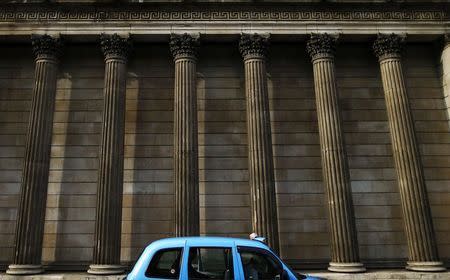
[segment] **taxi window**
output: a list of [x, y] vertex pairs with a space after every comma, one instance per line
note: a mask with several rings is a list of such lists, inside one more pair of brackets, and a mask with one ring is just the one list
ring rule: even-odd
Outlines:
[[233, 263], [232, 248], [202, 247], [191, 247], [189, 251], [188, 272], [188, 276], [189, 280], [206, 279], [219, 279], [230, 280], [234, 279], [233, 270]]
[[269, 253], [259, 249], [243, 247], [239, 247], [238, 250], [240, 255], [245, 277], [246, 280], [269, 280], [280, 279], [283, 272], [283, 268], [281, 264], [272, 256]]
[[149, 278], [175, 279], [179, 278], [180, 271], [180, 267], [182, 252], [182, 248], [172, 248], [168, 249], [164, 249], [156, 252], [151, 261], [144, 275]]

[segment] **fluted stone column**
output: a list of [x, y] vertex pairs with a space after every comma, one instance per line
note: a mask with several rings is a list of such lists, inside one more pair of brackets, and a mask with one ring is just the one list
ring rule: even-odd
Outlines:
[[352, 199], [348, 165], [345, 148], [338, 99], [338, 94], [335, 75], [334, 55], [335, 51], [335, 38], [327, 34], [313, 34], [307, 44], [307, 50], [311, 57], [313, 65], [315, 91], [321, 151], [323, 178], [326, 191], [330, 231], [331, 261], [328, 270], [338, 272], [361, 272], [366, 270], [360, 262]]
[[170, 49], [173, 55], [175, 64], [174, 107], [174, 152], [173, 156], [174, 164], [175, 209], [175, 230], [176, 236], [195, 236], [199, 235], [199, 189], [198, 166], [198, 147], [197, 124], [196, 72], [197, 52], [199, 42], [199, 38], [187, 34], [179, 35], [173, 34], [170, 39]]
[[396, 170], [409, 254], [407, 269], [418, 271], [441, 271], [445, 269], [439, 260], [437, 250], [429, 203], [424, 179], [423, 170], [418, 149], [412, 116], [410, 108], [402, 70], [401, 58], [402, 38], [396, 35], [379, 35], [373, 46], [375, 54], [379, 59], [388, 117], [394, 161]]
[[22, 177], [20, 199], [16, 227], [15, 240], [14, 263], [8, 266], [7, 274], [35, 274], [43, 272], [41, 261], [43, 234], [48, 180], [51, 142], [58, 66], [61, 53], [61, 40], [45, 35], [32, 37], [32, 45], [35, 58], [35, 73], [31, 107], [29, 119]]
[[446, 104], [449, 126], [450, 128], [450, 33], [449, 33], [444, 36], [444, 46], [441, 57], [442, 84], [444, 95], [444, 99]]
[[123, 38], [115, 34], [111, 36], [102, 34], [101, 39], [101, 48], [105, 57], [104, 101], [101, 143], [99, 161], [99, 172], [98, 181], [94, 248], [93, 261], [87, 273], [96, 274], [116, 274], [124, 272], [124, 268], [120, 264], [121, 238], [121, 227], [122, 209], [124, 134], [125, 110], [125, 98], [127, 70], [127, 61], [130, 49], [130, 38]]
[[274, 180], [273, 155], [271, 133], [269, 103], [267, 85], [266, 60], [268, 45], [268, 38], [257, 34], [251, 35], [243, 34], [240, 39], [239, 48], [244, 60], [247, 116], [249, 172], [249, 180], [251, 191], [251, 199], [252, 227], [254, 232], [261, 236], [266, 237], [269, 245], [278, 252], [279, 244], [277, 212], [276, 196]]

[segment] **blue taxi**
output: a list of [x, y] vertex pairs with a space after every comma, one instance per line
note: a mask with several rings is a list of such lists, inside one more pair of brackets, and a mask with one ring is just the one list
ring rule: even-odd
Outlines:
[[248, 279], [255, 280], [292, 280], [303, 279], [316, 280], [320, 278], [298, 274], [291, 270], [267, 245], [260, 241], [235, 238], [213, 237], [181, 237], [162, 239], [154, 242], [146, 247], [130, 273], [125, 279], [130, 280], [165, 279], [199, 280], [208, 279], [241, 280]]

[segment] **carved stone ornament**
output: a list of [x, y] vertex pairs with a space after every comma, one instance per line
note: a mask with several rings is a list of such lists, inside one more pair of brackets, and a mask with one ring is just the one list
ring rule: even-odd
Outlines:
[[62, 43], [60, 38], [55, 38], [48, 35], [34, 35], [34, 33], [31, 37], [32, 47], [33, 52], [36, 58], [39, 58], [43, 56], [52, 56], [56, 58], [59, 58], [62, 54]]
[[169, 44], [170, 50], [175, 60], [179, 57], [186, 56], [190, 56], [197, 57], [198, 48], [200, 44], [199, 39], [199, 37], [195, 37], [186, 33], [184, 34], [172, 34], [170, 38]]
[[446, 33], [444, 36], [444, 44], [446, 45], [450, 44], [450, 33]]
[[100, 41], [101, 49], [105, 57], [114, 56], [119, 56], [125, 59], [127, 59], [131, 51], [132, 43], [131, 45], [131, 40], [128, 36], [128, 38], [124, 38], [116, 34], [111, 35], [107, 35], [103, 33], [100, 37]]
[[[287, 21], [295, 22], [310, 21], [343, 21], [347, 22], [352, 20], [369, 22], [378, 21], [419, 21], [426, 22], [435, 21], [440, 22], [448, 20], [448, 12], [444, 9], [446, 5], [433, 5], [419, 6], [406, 3], [402, 7], [401, 11], [377, 5], [367, 5], [363, 8], [359, 5], [346, 5], [338, 9], [318, 9], [313, 5], [307, 5], [300, 3], [289, 5], [261, 5], [269, 3], [259, 3], [255, 1], [250, 5], [234, 5], [229, 7], [224, 5], [206, 5], [199, 3], [195, 5], [185, 5], [185, 3], [176, 3], [135, 5], [123, 3], [117, 5], [104, 3], [113, 1], [102, 0], [103, 5], [77, 5], [67, 6], [71, 3], [56, 5], [21, 5], [15, 4], [3, 5], [0, 10], [0, 22], [38, 22], [46, 21], [59, 23], [64, 22], [83, 22], [128, 21], [133, 22], [138, 21], [142, 22], [157, 21], [175, 21], [179, 22], [194, 21]], [[75, 2], [73, 1], [55, 1], [59, 2]], [[114, 2], [134, 2], [132, 1], [119, 1]], [[142, 1], [146, 2], [157, 2], [155, 1]]]
[[268, 49], [269, 43], [269, 41], [268, 36], [262, 36], [258, 34], [254, 33], [256, 34], [242, 34], [239, 43], [239, 48], [241, 55], [245, 58], [251, 56], [266, 57]]
[[373, 49], [376, 56], [379, 58], [386, 55], [400, 55], [403, 48], [404, 42], [404, 38], [398, 35], [391, 33], [393, 34], [378, 34], [378, 36], [373, 45]]
[[334, 37], [326, 33], [322, 34], [311, 34], [310, 38], [307, 42], [306, 48], [309, 55], [313, 58], [319, 54], [329, 55], [333, 55], [335, 54], [336, 44], [337, 39]]

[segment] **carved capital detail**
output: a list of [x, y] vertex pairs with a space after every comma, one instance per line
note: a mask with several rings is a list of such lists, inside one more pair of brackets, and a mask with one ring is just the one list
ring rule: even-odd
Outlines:
[[198, 53], [198, 49], [200, 44], [199, 36], [193, 36], [186, 33], [184, 34], [171, 34], [169, 44], [170, 50], [175, 60], [176, 59], [182, 57], [190, 56], [196, 58]]
[[105, 57], [105, 58], [112, 57], [119, 57], [123, 59], [127, 59], [131, 51], [132, 46], [130, 38], [123, 38], [117, 34], [109, 35], [103, 34], [100, 35], [100, 43], [101, 49]]
[[401, 53], [403, 48], [404, 42], [404, 37], [402, 37], [398, 35], [391, 33], [393, 34], [378, 34], [378, 38], [374, 41], [373, 48], [375, 54], [380, 60], [382, 57], [389, 56], [399, 56]]
[[449, 45], [450, 43], [450, 33], [446, 33], [445, 35], [444, 33], [444, 43], [445, 45]]
[[306, 47], [307, 51], [311, 57], [313, 59], [320, 55], [320, 56], [325, 55], [334, 56], [336, 47], [336, 44], [337, 38], [330, 35], [326, 33], [322, 34], [311, 34], [311, 36], [307, 43]]
[[62, 43], [60, 38], [55, 38], [48, 35], [35, 35], [33, 34], [31, 38], [33, 52], [36, 58], [37, 59], [45, 57], [52, 57], [58, 59], [62, 54]]
[[267, 55], [269, 43], [269, 36], [264, 36], [254, 33], [256, 34], [242, 34], [239, 43], [239, 48], [240, 52], [244, 59], [254, 57], [266, 57]]

